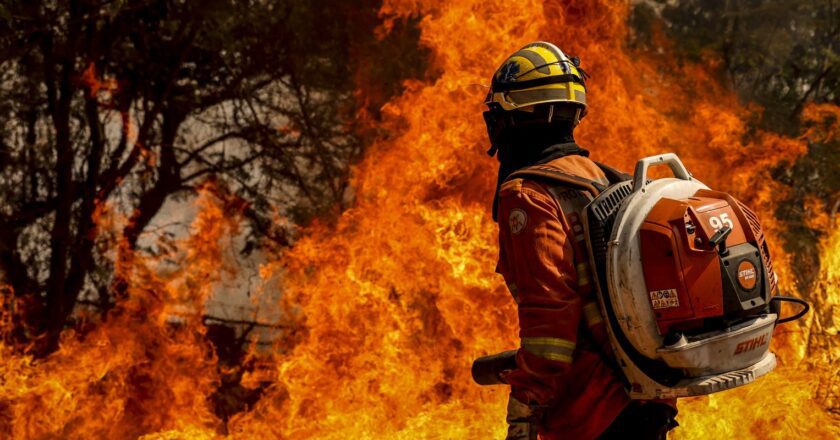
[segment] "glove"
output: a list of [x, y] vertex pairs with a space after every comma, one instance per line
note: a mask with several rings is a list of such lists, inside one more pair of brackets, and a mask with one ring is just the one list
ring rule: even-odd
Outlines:
[[506, 440], [537, 440], [537, 416], [531, 408], [531, 407], [519, 401], [512, 395], [510, 395], [508, 405], [506, 418], [508, 425], [508, 431]]

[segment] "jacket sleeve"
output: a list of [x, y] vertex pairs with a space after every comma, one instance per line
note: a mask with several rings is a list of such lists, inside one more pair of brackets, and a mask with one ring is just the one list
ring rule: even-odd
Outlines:
[[507, 378], [513, 387], [514, 394], [521, 400], [544, 404], [555, 397], [554, 385], [559, 377], [569, 371], [577, 344], [577, 330], [584, 310], [581, 297], [577, 290], [577, 275], [574, 263], [572, 237], [566, 233], [569, 229], [560, 207], [538, 183], [516, 179], [508, 182], [501, 188], [499, 208], [500, 242], [500, 271], [517, 303], [520, 327], [520, 347], [516, 356], [518, 369]]

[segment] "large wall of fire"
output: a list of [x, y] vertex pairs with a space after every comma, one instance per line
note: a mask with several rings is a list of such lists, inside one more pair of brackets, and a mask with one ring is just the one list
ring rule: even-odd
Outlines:
[[[353, 174], [356, 202], [333, 226], [314, 224], [289, 253], [275, 257], [260, 269], [268, 290], [282, 277], [283, 308], [300, 329], [292, 348], [277, 346], [273, 355], [255, 354], [248, 360], [261, 363], [260, 371], [241, 378], [244, 387], [270, 383], [255, 406], [223, 422], [208, 402], [222, 377], [198, 316], [191, 317], [189, 303], [198, 311], [226, 270], [236, 271], [226, 259], [223, 237], [236, 232], [237, 220], [210, 188], [201, 195], [192, 234], [178, 244], [188, 251], [180, 270], [161, 275], [148, 257], [121, 255], [118, 268], [135, 281], [126, 300], [103, 326], [80, 339], [66, 334], [61, 349], [44, 361], [18, 355], [4, 347], [0, 369], [0, 435], [12, 438], [284, 438], [289, 439], [404, 438], [457, 439], [502, 438], [506, 389], [481, 388], [470, 382], [469, 364], [477, 356], [516, 347], [516, 313], [500, 278], [495, 273], [495, 226], [488, 211], [495, 180], [495, 162], [484, 154], [486, 143], [480, 112], [488, 78], [505, 56], [531, 40], [549, 40], [581, 58], [592, 78], [588, 83], [591, 107], [577, 138], [598, 159], [628, 170], [639, 157], [669, 151], [678, 153], [696, 177], [716, 189], [727, 190], [759, 212], [771, 241], [782, 288], [793, 293], [789, 257], [777, 243], [781, 227], [772, 214], [784, 191], [769, 176], [769, 169], [804, 154], [806, 141], [766, 132], [747, 133], [747, 109], [714, 76], [715, 62], [675, 65], [667, 54], [635, 53], [626, 47], [628, 4], [620, 1], [387, 0], [380, 13], [386, 20], [421, 15], [421, 42], [431, 50], [435, 79], [407, 84], [405, 93], [385, 105], [383, 128], [392, 135], [375, 143]], [[827, 234], [821, 249], [823, 264], [820, 280], [812, 291], [797, 293], [813, 302], [814, 311], [806, 323], [787, 327], [773, 339], [781, 364], [774, 373], [743, 389], [682, 401], [676, 439], [736, 438], [747, 439], [839, 438], [837, 313], [840, 308], [840, 233], [825, 219]], [[186, 317], [176, 330], [166, 321], [173, 312]], [[119, 219], [102, 210], [102, 229]]]

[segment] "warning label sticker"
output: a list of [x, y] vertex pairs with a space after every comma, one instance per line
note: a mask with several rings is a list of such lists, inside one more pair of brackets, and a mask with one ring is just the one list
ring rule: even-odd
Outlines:
[[676, 289], [667, 289], [665, 290], [650, 291], [649, 293], [653, 309], [657, 309], [679, 307], [679, 302]]

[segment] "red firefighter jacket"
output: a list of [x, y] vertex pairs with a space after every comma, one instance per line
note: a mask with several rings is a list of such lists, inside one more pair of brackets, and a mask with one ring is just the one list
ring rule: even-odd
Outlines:
[[[592, 197], [585, 192], [559, 184], [512, 177], [500, 187], [498, 207], [500, 254], [497, 270], [504, 278], [518, 306], [521, 344], [516, 356], [518, 368], [507, 377], [515, 397], [526, 404], [544, 406], [545, 414], [540, 434], [543, 439], [594, 439], [605, 430], [630, 401], [614, 369], [609, 366], [605, 356], [609, 356], [605, 325], [593, 293], [581, 219], [583, 209]], [[556, 159], [542, 166], [608, 184], [603, 173], [593, 161], [581, 156], [573, 155]]]

